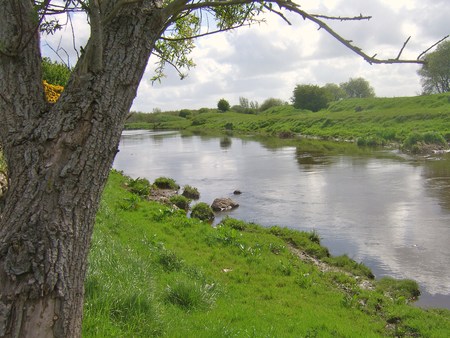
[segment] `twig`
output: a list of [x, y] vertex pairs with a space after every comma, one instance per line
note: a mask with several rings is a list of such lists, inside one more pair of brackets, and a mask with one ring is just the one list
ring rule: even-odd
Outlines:
[[425, 54], [434, 47], [449, 37], [450, 35], [448, 35], [446, 36], [437, 42], [435, 43], [427, 49], [420, 54], [417, 58], [418, 61], [424, 54]]
[[399, 52], [398, 57], [397, 55], [396, 60], [400, 60], [399, 59], [404, 49], [409, 41], [411, 37], [410, 35], [404, 43], [400, 51]]

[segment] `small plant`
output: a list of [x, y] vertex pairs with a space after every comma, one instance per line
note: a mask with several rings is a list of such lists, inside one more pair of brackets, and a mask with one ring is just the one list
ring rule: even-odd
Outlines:
[[156, 179], [153, 184], [159, 189], [166, 189], [177, 190], [180, 188], [179, 186], [174, 179], [165, 177], [160, 177]]
[[177, 257], [177, 255], [171, 251], [164, 248], [162, 248], [158, 253], [158, 262], [163, 268], [166, 272], [179, 271], [183, 266], [183, 261]]
[[231, 227], [229, 228], [235, 229], [241, 231], [246, 230], [248, 226], [248, 222], [247, 224], [246, 222], [236, 219], [226, 216], [220, 223], [220, 224], [226, 227]]
[[133, 210], [137, 210], [139, 207], [140, 197], [135, 195], [132, 195], [132, 196], [128, 198], [124, 198], [122, 202], [119, 205], [119, 207], [123, 210], [129, 211]]
[[187, 185], [185, 185], [184, 188], [182, 195], [183, 196], [187, 198], [196, 200], [200, 198], [200, 194], [197, 188]]
[[181, 209], [186, 211], [189, 210], [190, 200], [190, 199], [182, 195], [175, 195], [171, 197], [170, 197], [169, 201], [176, 206]]
[[308, 233], [308, 236], [311, 241], [320, 245], [320, 237], [317, 231], [315, 229], [313, 230], [312, 231]]
[[215, 302], [216, 297], [215, 284], [208, 284], [200, 285], [196, 282], [186, 279], [178, 280], [171, 285], [167, 285], [165, 292], [165, 300], [187, 311], [191, 311], [197, 309], [202, 310], [209, 309]]
[[151, 186], [149, 181], [147, 179], [137, 177], [139, 178], [133, 179], [130, 178], [128, 182], [127, 183], [129, 191], [133, 193], [142, 197], [145, 197], [149, 195], [151, 190]]
[[203, 221], [211, 222], [215, 219], [214, 213], [212, 209], [207, 203], [201, 202], [199, 203], [198, 203], [192, 208], [191, 217], [199, 219]]

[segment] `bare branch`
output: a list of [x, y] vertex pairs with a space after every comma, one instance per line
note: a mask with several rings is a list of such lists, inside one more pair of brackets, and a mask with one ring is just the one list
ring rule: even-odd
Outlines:
[[264, 9], [265, 8], [281, 17], [281, 19], [285, 21], [288, 25], [292, 25], [292, 23], [286, 18], [284, 14], [279, 11], [278, 11], [267, 5], [264, 5]]
[[329, 16], [318, 14], [311, 14], [311, 16], [321, 19], [331, 20], [346, 21], [352, 21], [365, 20], [369, 20], [373, 17], [371, 16], [363, 16], [361, 13], [359, 16], [353, 17]]
[[400, 60], [399, 59], [404, 49], [409, 41], [411, 37], [410, 35], [404, 43], [396, 58], [396, 60]]
[[450, 35], [448, 35], [446, 36], [438, 41], [438, 42], [435, 43], [427, 49], [420, 54], [417, 58], [418, 61], [424, 54], [425, 54], [434, 47], [443, 41], [447, 39]]

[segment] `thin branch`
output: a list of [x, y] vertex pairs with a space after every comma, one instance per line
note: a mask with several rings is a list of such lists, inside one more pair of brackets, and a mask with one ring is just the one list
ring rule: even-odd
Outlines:
[[222, 32], [230, 31], [239, 28], [252, 25], [249, 23], [242, 23], [240, 24], [229, 28], [214, 30], [216, 31], [212, 31], [184, 38], [177, 38], [163, 37], [162, 35], [161, 40], [170, 41], [183, 41], [198, 38], [204, 37], [210, 35], [216, 34]]
[[399, 52], [399, 53], [396, 58], [396, 60], [400, 60], [399, 59], [404, 49], [409, 41], [411, 37], [410, 35], [404, 43], [402, 47]]
[[448, 35], [446, 36], [438, 41], [438, 42], [435, 43], [427, 49], [420, 54], [417, 58], [418, 61], [424, 54], [425, 54], [430, 50], [443, 41], [447, 39], [450, 35]]
[[265, 4], [264, 3], [264, 8], [265, 8], [272, 12], [276, 14], [289, 25], [292, 25], [292, 23], [286, 18], [284, 14], [279, 11], [276, 10]]
[[[187, 75], [181, 72], [177, 65], [176, 65], [171, 61], [163, 56], [163, 55], [162, 51], [155, 47], [153, 52], [151, 53], [154, 55], [158, 57], [169, 64], [170, 65], [177, 71], [181, 79], [184, 79]], [[156, 79], [152, 81], [153, 82], [157, 81], [156, 80]]]
[[331, 20], [346, 21], [354, 21], [365, 20], [369, 20], [373, 17], [371, 16], [364, 16], [361, 14], [358, 16], [353, 17], [329, 16], [318, 14], [309, 14], [312, 16], [321, 19]]

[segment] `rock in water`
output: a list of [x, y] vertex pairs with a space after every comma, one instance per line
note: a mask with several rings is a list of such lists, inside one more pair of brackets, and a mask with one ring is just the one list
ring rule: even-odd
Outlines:
[[229, 198], [216, 198], [213, 202], [211, 206], [211, 208], [215, 211], [221, 211], [230, 210], [235, 208], [239, 206], [239, 204]]

